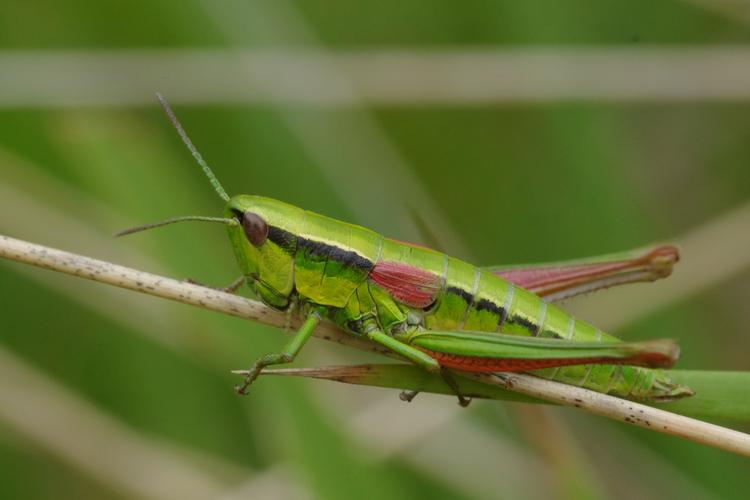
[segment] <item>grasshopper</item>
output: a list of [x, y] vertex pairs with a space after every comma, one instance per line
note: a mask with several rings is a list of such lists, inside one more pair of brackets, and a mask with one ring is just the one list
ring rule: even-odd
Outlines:
[[124, 235], [177, 222], [194, 220], [224, 223], [242, 275], [239, 284], [247, 284], [267, 306], [306, 318], [294, 337], [281, 352], [264, 355], [252, 364], [237, 391], [243, 395], [265, 367], [292, 362], [323, 317], [333, 321], [350, 334], [366, 338], [431, 372], [440, 373], [464, 406], [469, 402], [460, 393], [450, 370], [469, 372], [520, 371], [605, 393], [639, 400], [666, 401], [693, 395], [692, 389], [673, 383], [668, 374], [658, 369], [672, 366], [680, 352], [674, 341], [663, 339], [640, 342], [622, 342], [557, 307], [554, 302], [582, 293], [620, 284], [658, 279], [669, 275], [679, 255], [675, 246], [667, 245], [577, 261], [520, 266], [482, 268], [422, 246], [387, 238], [369, 229], [343, 222], [270, 198], [253, 195], [229, 196], [191, 141], [164, 98], [157, 94], [164, 110], [218, 194], [226, 203], [223, 217], [186, 216], [125, 230]]

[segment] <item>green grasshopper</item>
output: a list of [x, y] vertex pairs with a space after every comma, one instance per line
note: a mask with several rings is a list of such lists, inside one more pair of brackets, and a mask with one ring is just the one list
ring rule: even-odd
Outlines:
[[552, 302], [608, 286], [639, 281], [651, 281], [668, 275], [678, 258], [677, 249], [670, 245], [572, 262], [483, 269], [428, 248], [387, 238], [366, 228], [332, 219], [270, 198], [248, 195], [229, 197], [184, 130], [164, 98], [158, 94], [160, 102], [181, 137], [226, 205], [223, 217], [184, 216], [126, 230], [122, 235], [189, 219], [224, 223], [242, 274], [240, 283], [249, 285], [267, 306], [306, 318], [294, 337], [281, 352], [263, 356], [253, 363], [237, 391], [243, 395], [265, 367], [292, 362], [323, 318], [328, 318], [353, 335], [367, 338], [430, 372], [440, 373], [464, 406], [468, 401], [459, 392], [450, 370], [469, 372], [519, 371], [613, 395], [641, 400], [664, 401], [693, 395], [692, 389], [673, 383], [666, 373], [655, 368], [671, 367], [680, 352], [674, 341], [664, 339], [641, 342], [623, 342], [557, 308]]

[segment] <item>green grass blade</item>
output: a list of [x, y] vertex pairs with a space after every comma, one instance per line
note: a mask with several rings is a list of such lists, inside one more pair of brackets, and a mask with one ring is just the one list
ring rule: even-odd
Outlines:
[[[670, 373], [676, 382], [690, 386], [696, 391], [696, 396], [678, 401], [666, 403], [646, 403], [675, 413], [716, 422], [750, 424], [750, 393], [747, 389], [750, 385], [750, 372], [683, 370], [671, 370]], [[413, 365], [390, 363], [392, 364], [369, 364], [346, 366], [331, 366], [311, 368], [293, 368], [265, 370], [262, 374], [292, 376], [330, 380], [344, 383], [452, 395], [452, 391], [445, 383], [439, 375], [433, 375]], [[459, 377], [459, 386], [466, 396], [516, 402], [544, 403], [544, 401], [519, 394], [463, 377]]]
[[688, 416], [719, 422], [750, 424], [750, 372], [732, 371], [679, 370], [669, 370], [675, 382], [689, 386], [696, 392], [695, 396], [678, 401], [667, 403], [652, 404], [654, 406]]
[[[292, 376], [328, 380], [357, 385], [363, 385], [406, 390], [412, 390], [440, 394], [453, 395], [453, 391], [440, 376], [432, 374], [414, 365], [395, 363], [387, 364], [370, 364], [329, 366], [309, 368], [295, 368], [269, 369], [263, 370], [262, 375], [273, 375]], [[458, 381], [462, 394], [472, 397], [513, 401], [542, 403], [543, 401], [474, 380], [461, 377]], [[234, 372], [240, 375], [244, 372]]]

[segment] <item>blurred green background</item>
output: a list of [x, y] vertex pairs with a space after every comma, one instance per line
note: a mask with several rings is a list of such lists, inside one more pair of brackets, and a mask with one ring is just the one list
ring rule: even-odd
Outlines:
[[[579, 316], [629, 339], [673, 337], [683, 345], [682, 368], [749, 370], [750, 328], [750, 47], [750, 10], [741, 3], [704, 0], [521, 2], [388, 1], [373, 3], [294, 1], [9, 2], [0, 3], [0, 233], [179, 278], [226, 285], [238, 274], [222, 227], [187, 223], [119, 240], [112, 235], [123, 228], [180, 214], [219, 215], [222, 205], [161, 112], [152, 94], [162, 91], [229, 192], [263, 194], [407, 240], [437, 242], [446, 251], [481, 265], [579, 258], [636, 247], [660, 240], [674, 240], [683, 245], [683, 260], [670, 280], [600, 293], [567, 304]], [[0, 498], [282, 498], [516, 498], [746, 498], [747, 459], [571, 410], [478, 401], [462, 411], [453, 398], [423, 395], [407, 406], [394, 391], [279, 378], [261, 379], [246, 399], [235, 396], [230, 371], [282, 346], [284, 337], [271, 328], [4, 261], [0, 263]], [[298, 367], [373, 359], [315, 339], [297, 360]]]

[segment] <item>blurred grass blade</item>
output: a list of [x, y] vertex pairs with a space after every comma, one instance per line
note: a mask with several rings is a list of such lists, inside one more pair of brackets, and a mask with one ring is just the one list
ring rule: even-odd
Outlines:
[[[676, 402], [648, 404], [682, 415], [714, 421], [750, 424], [750, 394], [747, 389], [750, 385], [750, 372], [683, 370], [670, 370], [676, 382], [688, 385], [696, 391], [696, 396]], [[304, 377], [328, 380], [357, 385], [364, 385], [452, 395], [453, 391], [447, 386], [439, 375], [432, 375], [416, 366], [390, 363], [392, 364], [365, 364], [348, 366], [330, 366], [310, 368], [292, 368], [264, 370], [262, 374]], [[459, 386], [465, 395], [473, 397], [517, 402], [550, 403], [459, 376]]]
[[669, 370], [676, 383], [687, 385], [697, 392], [695, 396], [677, 402], [652, 404], [657, 407], [688, 416], [720, 422], [750, 424], [750, 371], [718, 371], [696, 370]]
[[[328, 380], [351, 384], [372, 386], [453, 395], [452, 389], [448, 387], [440, 376], [435, 376], [416, 366], [405, 364], [390, 363], [386, 364], [369, 364], [330, 366], [307, 368], [264, 369], [262, 375], [273, 375], [292, 376]], [[543, 401], [474, 380], [461, 377], [458, 381], [461, 390], [464, 395], [472, 397], [513, 401], [542, 403]], [[245, 374], [244, 370], [232, 372], [241, 375]]]
[[[377, 387], [389, 387], [395, 389], [453, 395], [453, 390], [443, 381], [442, 377], [431, 374], [416, 366], [399, 363], [386, 363], [380, 364], [373, 364], [325, 366], [310, 368], [280, 368], [263, 370], [262, 375], [282, 375], [287, 376], [313, 378], [358, 385], [367, 385]], [[543, 401], [509, 391], [496, 386], [461, 377], [458, 383], [462, 393], [470, 397], [539, 403]], [[244, 376], [245, 370], [239, 370], [232, 373]]]

